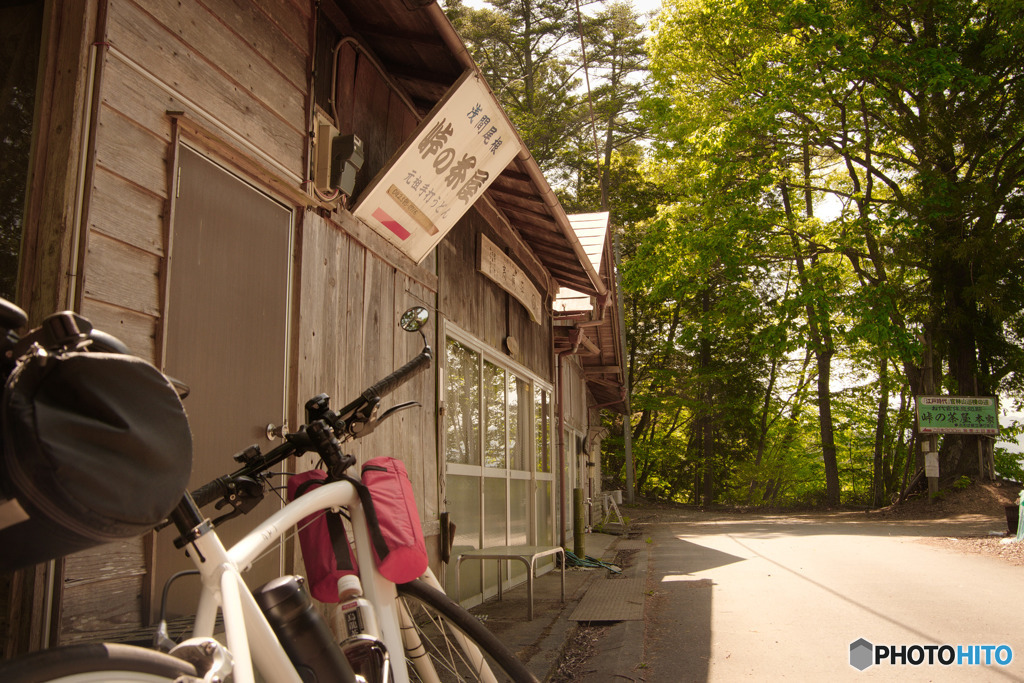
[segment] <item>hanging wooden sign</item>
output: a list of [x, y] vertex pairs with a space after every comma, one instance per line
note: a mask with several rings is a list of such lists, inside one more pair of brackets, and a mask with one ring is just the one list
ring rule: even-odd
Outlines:
[[353, 210], [356, 216], [418, 263], [422, 261], [520, 151], [521, 143], [506, 115], [479, 74], [468, 70], [429, 115], [422, 121], [415, 134], [362, 194]]
[[542, 319], [542, 299], [540, 293], [526, 274], [517, 264], [486, 236], [481, 234], [480, 238], [479, 261], [479, 271], [492, 280], [523, 304], [529, 313], [533, 322], [540, 323]]

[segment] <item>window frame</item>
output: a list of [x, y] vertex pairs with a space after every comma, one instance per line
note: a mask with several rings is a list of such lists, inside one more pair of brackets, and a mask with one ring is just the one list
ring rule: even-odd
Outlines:
[[[547, 393], [547, 445], [550, 460], [555, 445], [554, 422], [554, 386], [512, 358], [494, 350], [481, 340], [446, 319], [441, 326], [440, 340], [444, 350], [440, 368], [439, 395], [444, 412], [440, 427], [439, 467], [444, 480], [449, 474], [480, 477], [481, 516], [484, 512], [485, 481], [489, 479], [504, 479], [506, 483], [506, 535], [511, 527], [511, 480], [531, 481], [530, 517], [528, 521], [528, 543], [535, 544], [541, 535], [541, 526], [545, 521], [539, 518], [537, 497], [542, 489], [538, 482], [550, 482], [551, 498], [547, 508], [557, 511], [555, 486], [557, 467], [551, 466], [548, 472], [537, 471], [539, 461], [537, 423], [538, 410], [535, 399], [539, 388]], [[479, 442], [480, 464], [448, 462], [447, 398], [448, 384], [448, 340], [455, 341], [478, 355], [477, 381], [479, 386], [477, 411], [480, 417], [480, 427], [475, 435]], [[484, 389], [484, 375], [486, 362], [505, 370], [504, 415], [504, 467], [487, 466], [486, 443], [487, 431], [485, 423], [487, 393]], [[528, 388], [516, 400], [521, 402], [524, 398], [530, 401], [530, 426], [527, 433], [520, 432], [522, 448], [526, 449], [525, 460], [526, 470], [512, 468], [513, 457], [510, 451], [509, 386], [517, 377], [525, 382]], [[557, 521], [556, 511], [546, 523], [553, 528]], [[486, 530], [481, 524], [481, 544]]]

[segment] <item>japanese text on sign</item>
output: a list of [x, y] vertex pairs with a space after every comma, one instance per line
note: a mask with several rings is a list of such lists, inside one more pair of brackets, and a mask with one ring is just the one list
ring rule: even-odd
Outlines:
[[542, 319], [542, 304], [540, 294], [532, 282], [513, 260], [485, 236], [481, 235], [479, 267], [480, 272], [492, 280], [522, 303], [529, 313], [533, 321], [539, 323]]
[[922, 434], [970, 434], [995, 435], [999, 434], [998, 415], [998, 401], [996, 397], [921, 396], [917, 396], [916, 401], [918, 424], [918, 432]]
[[422, 261], [458, 220], [474, 203], [521, 149], [519, 138], [486, 85], [477, 74], [468, 71], [439, 104], [385, 171], [376, 178], [360, 199], [354, 210], [354, 214], [416, 261]]

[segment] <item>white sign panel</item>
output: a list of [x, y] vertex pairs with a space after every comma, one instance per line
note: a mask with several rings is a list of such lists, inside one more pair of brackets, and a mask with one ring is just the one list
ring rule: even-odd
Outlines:
[[525, 273], [515, 262], [484, 235], [480, 235], [480, 247], [479, 270], [522, 303], [535, 323], [540, 323], [542, 319], [542, 304], [541, 297], [539, 292]]
[[939, 477], [939, 454], [936, 452], [927, 452], [925, 455], [925, 473], [926, 477]]
[[377, 176], [360, 198], [353, 212], [359, 218], [418, 263], [422, 261], [499, 174], [520, 151], [520, 142], [511, 124], [479, 75], [467, 71], [421, 124], [412, 139], [396, 156], [385, 170]]

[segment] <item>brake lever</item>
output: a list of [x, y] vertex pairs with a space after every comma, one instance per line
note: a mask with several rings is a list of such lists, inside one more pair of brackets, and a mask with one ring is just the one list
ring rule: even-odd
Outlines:
[[213, 527], [219, 527], [222, 523], [239, 516], [243, 514], [241, 510], [237, 509], [232, 509], [232, 510], [212, 520], [211, 523]]
[[398, 404], [388, 409], [377, 418], [358, 423], [361, 427], [357, 432], [350, 428], [356, 425], [350, 425], [349, 433], [355, 438], [360, 438], [368, 435], [374, 431], [380, 424], [400, 411], [415, 407], [419, 407], [422, 405], [417, 401], [410, 401]]
[[379, 424], [393, 415], [397, 412], [415, 407], [422, 407], [422, 404], [417, 401], [407, 401], [393, 406], [385, 411], [376, 421]]

